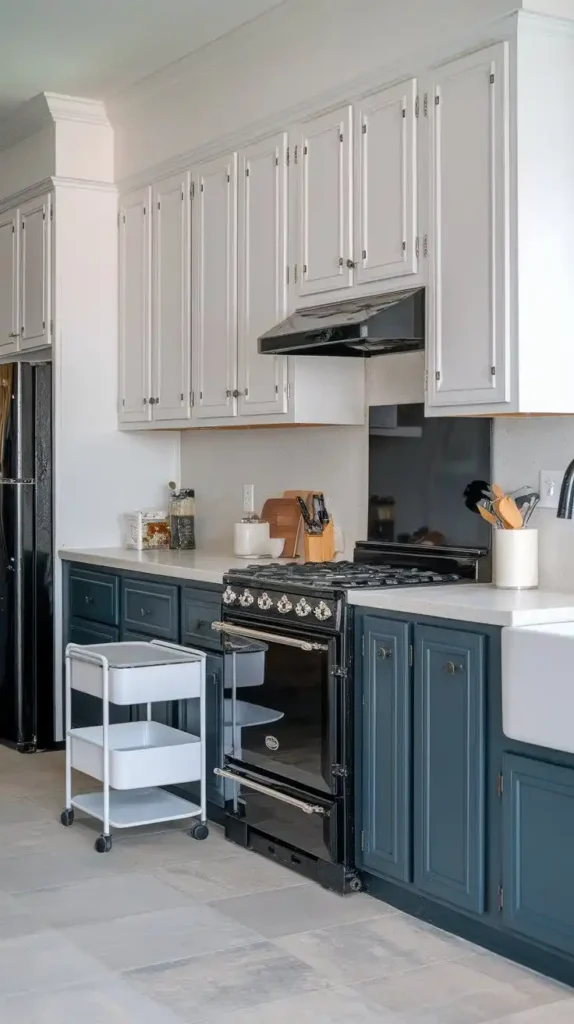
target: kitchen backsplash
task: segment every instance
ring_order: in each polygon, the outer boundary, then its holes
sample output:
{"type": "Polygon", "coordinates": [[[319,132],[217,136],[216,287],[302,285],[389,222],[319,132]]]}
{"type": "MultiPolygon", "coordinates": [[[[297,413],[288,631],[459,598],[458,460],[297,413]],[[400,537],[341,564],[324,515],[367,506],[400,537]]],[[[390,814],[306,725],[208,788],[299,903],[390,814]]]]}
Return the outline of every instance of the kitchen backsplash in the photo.
{"type": "MultiPolygon", "coordinates": [[[[243,430],[211,430],[181,433],[182,481],[196,489],[196,522],[198,547],[232,549],[232,523],[241,516],[242,483],[255,483],[258,509],[268,495],[277,495],[289,488],[322,488],[329,499],[335,519],[343,531],[346,554],[351,557],[354,541],[366,537],[368,505],[368,445],[366,427],[304,427],[243,430]]],[[[574,417],[525,417],[495,419],[493,447],[493,477],[506,489],[526,483],[538,486],[539,469],[563,469],[574,456],[574,417]]],[[[554,510],[538,510],[532,523],[540,528],[540,561],[541,585],[552,589],[574,591],[574,522],[557,520],[554,510]]]]}

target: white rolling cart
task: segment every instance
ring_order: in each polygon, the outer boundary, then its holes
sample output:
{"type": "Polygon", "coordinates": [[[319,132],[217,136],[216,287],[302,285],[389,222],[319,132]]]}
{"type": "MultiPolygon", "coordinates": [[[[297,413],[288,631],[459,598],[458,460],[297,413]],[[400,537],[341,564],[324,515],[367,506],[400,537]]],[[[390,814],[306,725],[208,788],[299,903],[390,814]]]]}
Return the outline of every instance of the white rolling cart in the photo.
{"type": "Polygon", "coordinates": [[[203,840],[209,835],[206,820],[206,720],[205,699],[206,653],[158,640],[85,645],[68,644],[66,651],[66,806],[61,815],[62,826],[73,825],[75,808],[102,821],[102,833],[94,844],[98,853],[110,852],[112,845],[111,828],[124,828],[194,818],[190,833],[193,838],[203,840]],[[200,736],[195,735],[152,721],[152,703],[200,699],[200,736]],[[71,700],[73,689],[102,699],[102,725],[75,729],[71,728],[71,700]],[[109,703],[120,705],[147,705],[147,720],[113,724],[109,722],[109,703]],[[74,768],[101,781],[102,791],[72,796],[72,772],[74,768]],[[200,780],[200,805],[170,793],[163,787],[200,780]]]}

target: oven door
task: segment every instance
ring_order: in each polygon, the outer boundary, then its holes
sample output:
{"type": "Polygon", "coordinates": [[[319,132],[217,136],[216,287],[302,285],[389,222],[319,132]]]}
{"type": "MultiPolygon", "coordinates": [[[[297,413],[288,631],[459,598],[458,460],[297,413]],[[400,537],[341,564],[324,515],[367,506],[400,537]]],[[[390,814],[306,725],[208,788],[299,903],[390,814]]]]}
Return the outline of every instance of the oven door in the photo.
{"type": "Polygon", "coordinates": [[[224,635],[230,663],[226,668],[224,747],[227,761],[260,773],[264,772],[285,783],[327,794],[337,793],[337,780],[333,775],[333,765],[338,763],[343,697],[338,691],[342,681],[333,673],[336,666],[336,638],[299,630],[296,634],[254,627],[228,621],[212,625],[224,635]],[[236,647],[236,638],[251,644],[244,653],[236,647]]]}

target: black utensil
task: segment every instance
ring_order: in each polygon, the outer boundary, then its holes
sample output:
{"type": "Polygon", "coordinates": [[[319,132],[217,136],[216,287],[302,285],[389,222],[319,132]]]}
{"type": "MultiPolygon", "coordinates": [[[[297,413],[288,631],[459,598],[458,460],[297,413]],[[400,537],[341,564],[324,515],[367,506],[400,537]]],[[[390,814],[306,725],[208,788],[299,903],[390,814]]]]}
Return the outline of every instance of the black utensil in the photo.
{"type": "Polygon", "coordinates": [[[306,532],[311,534],[316,532],[314,521],[304,500],[298,495],[296,500],[297,500],[304,522],[306,532]]]}

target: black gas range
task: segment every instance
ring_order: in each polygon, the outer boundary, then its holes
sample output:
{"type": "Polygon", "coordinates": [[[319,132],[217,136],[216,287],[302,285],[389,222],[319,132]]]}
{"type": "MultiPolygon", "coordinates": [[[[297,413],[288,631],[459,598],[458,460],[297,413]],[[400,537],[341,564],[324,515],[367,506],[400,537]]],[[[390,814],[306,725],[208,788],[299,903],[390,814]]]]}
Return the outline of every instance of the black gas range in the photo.
{"type": "MultiPolygon", "coordinates": [[[[225,718],[225,763],[217,772],[235,783],[226,807],[226,835],[230,839],[285,864],[328,887],[342,892],[361,889],[361,880],[355,870],[354,841],[353,780],[353,608],[347,604],[348,590],[457,584],[476,577],[477,562],[434,551],[431,562],[424,553],[390,551],[381,564],[359,561],[363,553],[358,545],[354,562],[256,564],[229,571],[224,577],[222,621],[212,625],[221,632],[234,669],[226,683],[225,718]]],[[[382,548],[396,545],[379,545],[378,556],[384,558],[382,548]]]]}

